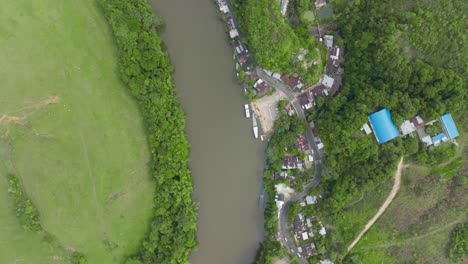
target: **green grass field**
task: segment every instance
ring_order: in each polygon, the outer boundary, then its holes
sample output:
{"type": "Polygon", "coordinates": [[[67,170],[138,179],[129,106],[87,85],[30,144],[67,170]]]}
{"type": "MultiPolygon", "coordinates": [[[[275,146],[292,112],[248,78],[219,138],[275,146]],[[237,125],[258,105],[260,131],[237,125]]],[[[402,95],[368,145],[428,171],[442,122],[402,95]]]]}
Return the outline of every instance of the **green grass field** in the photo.
{"type": "MultiPolygon", "coordinates": [[[[466,159],[468,155],[468,148],[464,147],[467,141],[464,137],[458,139],[460,147],[456,156],[463,156],[465,165],[453,176],[447,177],[435,174],[435,170],[428,167],[413,164],[403,173],[401,188],[395,199],[382,216],[357,245],[353,250],[349,257],[357,263],[452,263],[446,256],[447,245],[450,234],[456,224],[467,221],[466,212],[466,204],[468,204],[467,189],[467,182],[466,178],[468,174],[466,170],[468,166],[466,159]]],[[[439,166],[446,168],[452,164],[445,163],[439,166]]],[[[458,129],[463,129],[464,125],[460,121],[458,129]]],[[[451,159],[452,163],[456,159],[451,159]]]]}
{"type": "Polygon", "coordinates": [[[60,263],[65,261],[63,250],[42,241],[39,235],[25,231],[19,225],[14,214],[14,204],[7,192],[6,172],[14,172],[22,182],[26,192],[38,208],[42,226],[68,251],[79,251],[87,257],[90,263],[116,263],[136,249],[144,235],[151,216],[153,189],[148,167],[149,156],[143,126],[136,104],[118,78],[116,53],[112,37],[105,20],[94,1],[25,0],[3,1],[0,10],[0,147],[0,263],[60,263]]]}

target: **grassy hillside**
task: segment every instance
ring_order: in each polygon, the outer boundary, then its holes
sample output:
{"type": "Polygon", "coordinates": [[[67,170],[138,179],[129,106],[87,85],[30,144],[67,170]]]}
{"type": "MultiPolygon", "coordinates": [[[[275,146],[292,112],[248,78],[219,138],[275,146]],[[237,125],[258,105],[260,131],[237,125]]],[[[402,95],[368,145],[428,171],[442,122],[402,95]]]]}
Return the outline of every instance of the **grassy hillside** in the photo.
{"type": "Polygon", "coordinates": [[[91,263],[116,263],[136,250],[146,230],[151,216],[153,185],[148,174],[149,153],[146,143],[142,122],[136,104],[118,77],[116,52],[112,37],[101,12],[94,1],[20,0],[16,1],[3,1],[0,11],[0,84],[0,118],[4,117],[0,123],[0,133],[2,160],[0,165],[2,218],[0,216],[0,263],[12,263],[19,259],[23,263],[51,263],[51,259],[60,262],[64,253],[41,241],[40,237],[34,233],[23,231],[14,217],[13,201],[8,200],[5,174],[10,171],[17,176],[39,211],[42,227],[53,235],[66,251],[78,251],[83,253],[91,263]]]}

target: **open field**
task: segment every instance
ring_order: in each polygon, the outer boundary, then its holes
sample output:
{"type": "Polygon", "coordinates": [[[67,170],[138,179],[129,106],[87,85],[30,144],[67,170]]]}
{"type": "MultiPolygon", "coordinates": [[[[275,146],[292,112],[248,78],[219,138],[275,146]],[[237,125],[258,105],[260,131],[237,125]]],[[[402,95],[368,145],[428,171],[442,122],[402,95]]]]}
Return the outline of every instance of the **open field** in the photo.
{"type": "MultiPolygon", "coordinates": [[[[452,263],[446,256],[446,251],[450,233],[457,224],[467,221],[466,212],[466,204],[468,204],[468,198],[466,197],[467,185],[466,181],[468,165],[466,159],[468,148],[459,151],[465,158],[465,164],[455,176],[445,179],[433,174],[428,167],[420,166],[410,166],[406,169],[400,192],[384,214],[356,246],[348,257],[357,261],[377,263],[452,263]]],[[[463,145],[467,139],[463,138],[459,140],[463,145]]]]}
{"type": "Polygon", "coordinates": [[[13,202],[8,200],[5,173],[14,172],[23,184],[26,192],[39,210],[41,223],[45,230],[52,234],[65,250],[82,252],[91,263],[117,263],[137,248],[147,229],[151,213],[153,190],[148,166],[149,156],[141,118],[135,103],[118,77],[116,54],[112,37],[106,23],[94,1],[20,0],[16,1],[2,1],[0,12],[0,84],[0,146],[1,150],[0,175],[0,263],[60,263],[64,261],[63,252],[45,242],[36,234],[24,231],[15,220],[13,202]],[[11,143],[11,152],[5,150],[11,143]]]}

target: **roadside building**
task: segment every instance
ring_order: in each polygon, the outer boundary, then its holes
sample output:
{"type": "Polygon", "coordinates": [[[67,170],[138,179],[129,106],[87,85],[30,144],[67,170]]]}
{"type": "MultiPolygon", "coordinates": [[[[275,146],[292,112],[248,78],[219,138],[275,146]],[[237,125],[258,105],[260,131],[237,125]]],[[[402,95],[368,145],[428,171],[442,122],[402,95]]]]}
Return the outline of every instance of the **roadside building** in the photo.
{"type": "Polygon", "coordinates": [[[295,146],[298,151],[303,153],[309,149],[309,145],[307,140],[305,136],[303,135],[302,135],[297,138],[294,146],[295,146]]]}
{"type": "Polygon", "coordinates": [[[331,35],[324,35],[323,40],[324,43],[327,48],[332,48],[333,46],[333,36],[331,35]]]}
{"type": "Polygon", "coordinates": [[[444,114],[440,119],[444,132],[448,140],[454,139],[455,138],[459,136],[459,133],[452,117],[451,114],[444,114]]]}
{"type": "Polygon", "coordinates": [[[261,79],[259,79],[255,82],[254,87],[254,88],[257,92],[257,94],[262,95],[266,94],[266,91],[267,93],[269,87],[267,83],[261,79]]]}
{"type": "Polygon", "coordinates": [[[290,102],[289,104],[287,104],[284,108],[288,115],[290,116],[294,116],[295,114],[295,112],[294,108],[290,102]]]}
{"type": "Polygon", "coordinates": [[[298,157],[288,156],[284,158],[283,163],[282,169],[285,170],[294,169],[298,169],[302,171],[306,168],[305,167],[304,161],[300,160],[298,157]]]}
{"type": "Polygon", "coordinates": [[[338,47],[334,47],[330,48],[330,59],[333,60],[339,60],[340,50],[340,48],[338,47]]]}
{"type": "Polygon", "coordinates": [[[308,258],[314,255],[315,255],[315,244],[311,243],[300,246],[300,247],[297,248],[298,251],[303,257],[308,258]]]}
{"type": "Polygon", "coordinates": [[[311,92],[307,91],[298,96],[298,99],[299,103],[304,110],[307,110],[313,107],[315,103],[314,101],[314,97],[311,92]]]}
{"type": "MultiPolygon", "coordinates": [[[[334,83],[334,79],[330,76],[326,75],[324,75],[321,82],[327,89],[331,89],[332,88],[334,83]]],[[[328,93],[327,94],[328,96],[328,93]]]]}
{"type": "Polygon", "coordinates": [[[392,119],[390,111],[386,109],[383,109],[379,111],[368,116],[375,135],[377,140],[379,144],[383,144],[399,136],[399,132],[392,119]]]}
{"type": "Polygon", "coordinates": [[[225,0],[217,0],[217,2],[219,9],[222,13],[226,13],[225,14],[229,12],[229,8],[225,0]]]}
{"type": "Polygon", "coordinates": [[[316,8],[318,9],[326,5],[327,4],[326,0],[316,0],[314,4],[315,4],[316,8]]]}
{"type": "MultiPolygon", "coordinates": [[[[293,77],[281,76],[280,78],[286,85],[292,89],[301,89],[304,85],[300,80],[298,77],[293,77]]],[[[277,78],[274,76],[273,76],[273,77],[277,78]]]]}
{"type": "Polygon", "coordinates": [[[317,196],[306,196],[306,197],[305,201],[307,205],[312,205],[317,203],[317,196]]]}

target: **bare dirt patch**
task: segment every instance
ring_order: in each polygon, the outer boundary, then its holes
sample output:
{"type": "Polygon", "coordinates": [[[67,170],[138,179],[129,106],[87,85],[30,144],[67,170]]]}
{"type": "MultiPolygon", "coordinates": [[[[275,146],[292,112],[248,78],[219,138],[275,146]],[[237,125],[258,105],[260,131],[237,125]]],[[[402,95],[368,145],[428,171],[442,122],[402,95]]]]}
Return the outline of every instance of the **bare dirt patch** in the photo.
{"type": "Polygon", "coordinates": [[[294,192],[294,190],[285,184],[281,183],[276,185],[275,184],[276,192],[279,194],[283,194],[286,201],[294,192]]]}
{"type": "Polygon", "coordinates": [[[265,134],[270,135],[273,131],[274,121],[279,117],[278,104],[279,101],[288,98],[283,94],[277,90],[270,96],[266,96],[252,102],[251,105],[252,109],[260,123],[260,125],[264,133],[265,134]]]}
{"type": "Polygon", "coordinates": [[[272,261],[273,263],[274,264],[289,264],[291,263],[289,259],[290,258],[285,257],[285,258],[280,259],[276,257],[275,258],[274,257],[272,261]]]}
{"type": "Polygon", "coordinates": [[[54,103],[58,103],[61,99],[57,96],[49,96],[47,98],[35,103],[28,102],[22,107],[18,109],[4,113],[5,114],[0,114],[0,123],[7,123],[25,126],[27,122],[27,118],[33,114],[38,110],[50,104],[54,103]],[[9,115],[12,113],[22,113],[22,115],[9,115]]]}

